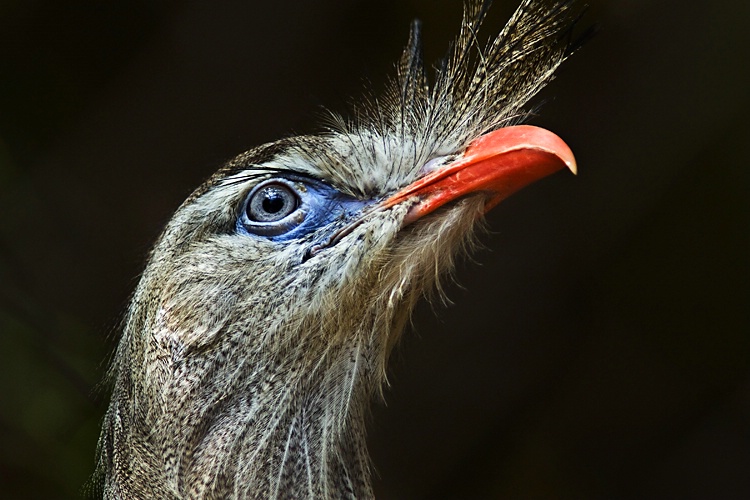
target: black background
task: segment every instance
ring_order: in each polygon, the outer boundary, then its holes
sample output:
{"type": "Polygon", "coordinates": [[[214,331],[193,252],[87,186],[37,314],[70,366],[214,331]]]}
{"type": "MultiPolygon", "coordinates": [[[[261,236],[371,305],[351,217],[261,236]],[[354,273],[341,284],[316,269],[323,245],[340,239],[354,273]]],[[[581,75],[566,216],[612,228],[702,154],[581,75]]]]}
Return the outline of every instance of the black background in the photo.
{"type": "MultiPolygon", "coordinates": [[[[488,216],[492,232],[474,260],[461,265],[449,307],[422,305],[392,362],[386,404],[375,403],[369,442],[378,473],[375,486],[380,498],[750,498],[750,218],[749,115],[750,3],[739,1],[696,2],[631,0],[592,0],[583,26],[599,22],[602,31],[559,70],[558,77],[535,102],[547,102],[534,122],[560,133],[578,156],[580,175],[557,174],[510,198],[488,216]]],[[[341,112],[367,81],[380,89],[405,43],[411,18],[423,19],[427,61],[437,61],[458,29],[461,2],[320,0],[315,2],[19,0],[0,2],[0,489],[4,498],[74,498],[94,466],[94,450],[107,395],[96,389],[116,340],[118,323],[152,242],[179,203],[223,161],[250,147],[291,133],[315,131],[322,105],[341,112]]],[[[516,4],[505,0],[494,6],[484,35],[498,31],[516,4]]]]}

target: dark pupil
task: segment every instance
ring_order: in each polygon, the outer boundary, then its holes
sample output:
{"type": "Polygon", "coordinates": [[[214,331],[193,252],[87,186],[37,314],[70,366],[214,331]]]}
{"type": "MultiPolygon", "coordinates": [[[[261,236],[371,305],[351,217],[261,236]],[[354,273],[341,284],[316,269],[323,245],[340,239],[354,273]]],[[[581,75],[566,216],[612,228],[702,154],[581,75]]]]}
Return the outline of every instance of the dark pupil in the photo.
{"type": "Polygon", "coordinates": [[[262,203],[263,210],[270,214],[275,214],[279,212],[283,209],[286,202],[286,198],[277,190],[273,189],[266,190],[265,196],[262,203]]]}

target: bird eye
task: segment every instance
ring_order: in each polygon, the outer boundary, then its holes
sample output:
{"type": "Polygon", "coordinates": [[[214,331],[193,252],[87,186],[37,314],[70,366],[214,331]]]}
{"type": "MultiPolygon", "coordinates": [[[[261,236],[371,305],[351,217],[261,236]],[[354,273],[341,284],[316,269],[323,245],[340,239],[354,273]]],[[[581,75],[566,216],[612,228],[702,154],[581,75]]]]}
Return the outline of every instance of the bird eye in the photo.
{"type": "Polygon", "coordinates": [[[270,237],[281,235],[296,227],[305,220],[306,214],[300,195],[300,190],[304,193],[304,186],[299,186],[295,183],[285,180],[273,179],[260,184],[249,193],[244,204],[242,215],[239,222],[244,230],[258,235],[270,237]]]}
{"type": "MultiPolygon", "coordinates": [[[[330,224],[339,227],[348,219],[352,218],[373,201],[369,200],[362,200],[343,194],[330,185],[316,179],[287,172],[259,183],[249,192],[238,211],[236,226],[237,233],[259,236],[278,242],[283,242],[306,236],[330,224]]],[[[325,232],[321,238],[328,237],[325,232]]]]}
{"type": "Polygon", "coordinates": [[[264,184],[258,188],[250,195],[246,208],[246,212],[247,216],[250,221],[263,223],[279,221],[296,210],[299,205],[299,198],[295,192],[285,185],[277,183],[264,184]]]}

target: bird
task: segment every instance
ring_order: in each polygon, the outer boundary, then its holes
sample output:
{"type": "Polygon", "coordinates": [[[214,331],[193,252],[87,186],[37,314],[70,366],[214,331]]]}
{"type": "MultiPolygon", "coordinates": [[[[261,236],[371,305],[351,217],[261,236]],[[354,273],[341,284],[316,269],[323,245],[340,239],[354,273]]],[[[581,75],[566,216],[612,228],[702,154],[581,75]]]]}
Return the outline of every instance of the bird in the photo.
{"type": "Polygon", "coordinates": [[[348,119],[331,113],[319,133],[291,136],[250,149],[225,163],[182,203],[156,241],[128,308],[108,377],[112,397],[103,420],[91,489],[106,499],[293,498],[373,498],[372,465],[367,450],[365,424],[371,402],[383,394],[389,359],[419,299],[440,292],[457,259],[474,249],[486,212],[518,190],[561,169],[577,170],[573,152],[558,135],[526,123],[535,110],[526,108],[531,98],[553,78],[555,71],[577,46],[572,30],[581,15],[572,1],[523,0],[500,33],[483,44],[478,36],[491,1],[466,0],[458,37],[430,76],[422,59],[420,22],[412,23],[408,42],[383,94],[366,93],[348,119]]]}

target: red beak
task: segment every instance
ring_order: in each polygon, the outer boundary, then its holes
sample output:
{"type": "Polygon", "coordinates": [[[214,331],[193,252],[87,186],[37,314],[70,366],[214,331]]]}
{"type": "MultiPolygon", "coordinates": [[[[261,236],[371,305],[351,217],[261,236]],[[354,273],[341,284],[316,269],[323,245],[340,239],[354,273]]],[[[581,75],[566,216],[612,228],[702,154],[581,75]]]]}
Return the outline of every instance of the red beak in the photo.
{"type": "Polygon", "coordinates": [[[520,189],[565,167],[576,173],[576,163],[572,151],[558,136],[544,129],[526,125],[521,125],[496,130],[473,140],[460,158],[427,174],[398,192],[383,202],[386,208],[416,197],[418,201],[411,207],[403,224],[408,224],[428,214],[447,203],[470,193],[487,193],[485,213],[501,201],[520,189]]]}

